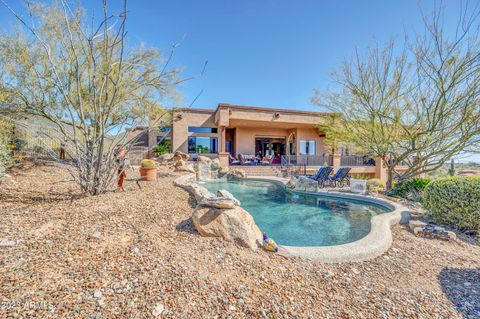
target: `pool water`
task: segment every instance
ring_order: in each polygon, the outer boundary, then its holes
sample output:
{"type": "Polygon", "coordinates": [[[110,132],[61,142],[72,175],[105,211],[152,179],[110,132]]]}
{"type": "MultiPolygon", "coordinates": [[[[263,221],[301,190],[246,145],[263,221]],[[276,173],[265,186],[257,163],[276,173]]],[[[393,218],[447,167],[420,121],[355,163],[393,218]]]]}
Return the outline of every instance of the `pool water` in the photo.
{"type": "Polygon", "coordinates": [[[223,188],[231,193],[241,202],[241,206],[251,214],[262,232],[264,231],[279,244],[290,246],[327,246],[343,244],[355,241],[367,235],[370,231],[372,217],[378,214],[389,212],[387,208],[379,205],[347,199],[339,199],[320,195],[302,194],[293,194],[285,190],[283,186],[273,182],[249,180],[223,180],[219,181],[208,181],[201,184],[213,193],[223,188]]]}

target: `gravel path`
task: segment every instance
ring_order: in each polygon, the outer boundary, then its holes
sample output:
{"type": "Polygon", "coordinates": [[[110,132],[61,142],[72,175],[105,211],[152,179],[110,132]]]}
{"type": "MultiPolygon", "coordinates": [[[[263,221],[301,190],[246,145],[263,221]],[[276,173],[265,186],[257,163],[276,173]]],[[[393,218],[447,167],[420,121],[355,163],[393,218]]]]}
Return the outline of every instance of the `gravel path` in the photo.
{"type": "Polygon", "coordinates": [[[127,192],[82,198],[61,167],[54,165],[30,167],[0,186],[0,317],[75,318],[139,318],[160,317],[183,318],[419,318],[478,318],[480,314],[480,247],[463,241],[449,242],[416,238],[402,225],[393,228],[394,244],[386,254],[370,262],[329,265],[293,258],[288,259],[265,252],[253,252],[216,239],[199,237],[189,220],[193,203],[188,194],[171,183],[179,175],[162,171],[163,176],[157,183],[144,183],[141,190],[132,182],[127,183],[127,192]]]}

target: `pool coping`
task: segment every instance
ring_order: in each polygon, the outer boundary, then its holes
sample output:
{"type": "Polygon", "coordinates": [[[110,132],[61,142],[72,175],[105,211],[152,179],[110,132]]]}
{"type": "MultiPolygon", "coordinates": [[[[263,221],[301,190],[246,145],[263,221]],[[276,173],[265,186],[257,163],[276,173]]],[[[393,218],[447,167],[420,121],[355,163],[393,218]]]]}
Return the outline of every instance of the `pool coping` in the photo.
{"type": "MultiPolygon", "coordinates": [[[[334,191],[327,191],[313,192],[297,191],[290,189],[285,185],[288,180],[282,178],[253,176],[246,178],[239,178],[239,180],[257,180],[273,182],[282,185],[284,190],[292,193],[331,197],[332,198],[345,198],[369,202],[375,204],[386,207],[394,211],[374,216],[371,220],[371,230],[366,236],[356,241],[350,243],[331,246],[309,246],[305,247],[280,245],[288,254],[325,263],[359,262],[373,259],[385,253],[390,247],[392,243],[392,238],[391,227],[400,222],[403,212],[409,212],[408,208],[398,203],[382,198],[367,195],[363,195],[334,191]]],[[[194,194],[198,202],[198,196],[203,196],[203,193],[206,188],[197,183],[194,174],[188,174],[180,177],[175,180],[175,185],[179,186],[194,194]]]]}

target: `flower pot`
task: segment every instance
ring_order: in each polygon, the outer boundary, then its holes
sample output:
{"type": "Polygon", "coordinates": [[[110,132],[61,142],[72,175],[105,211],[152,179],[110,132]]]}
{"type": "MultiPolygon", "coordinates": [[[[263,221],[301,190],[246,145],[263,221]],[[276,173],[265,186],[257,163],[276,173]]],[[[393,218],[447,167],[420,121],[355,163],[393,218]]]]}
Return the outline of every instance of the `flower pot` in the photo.
{"type": "Polygon", "coordinates": [[[365,194],[366,192],[367,186],[367,182],[366,180],[356,179],[351,179],[350,182],[350,190],[352,193],[365,194]]]}
{"type": "Polygon", "coordinates": [[[157,168],[150,168],[140,167],[140,175],[142,180],[147,181],[155,181],[157,178],[157,168]]]}

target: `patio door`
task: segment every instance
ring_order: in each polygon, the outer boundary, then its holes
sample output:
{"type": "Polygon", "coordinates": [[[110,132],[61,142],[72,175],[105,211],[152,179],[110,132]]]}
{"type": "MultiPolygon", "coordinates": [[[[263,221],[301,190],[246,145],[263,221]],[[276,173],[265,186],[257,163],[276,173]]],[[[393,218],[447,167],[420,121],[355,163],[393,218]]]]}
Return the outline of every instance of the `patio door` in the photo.
{"type": "Polygon", "coordinates": [[[256,137],[255,142],[255,155],[261,152],[261,156],[272,156],[277,154],[281,155],[285,155],[285,137],[256,137]]]}

